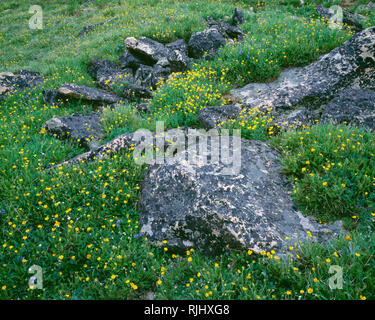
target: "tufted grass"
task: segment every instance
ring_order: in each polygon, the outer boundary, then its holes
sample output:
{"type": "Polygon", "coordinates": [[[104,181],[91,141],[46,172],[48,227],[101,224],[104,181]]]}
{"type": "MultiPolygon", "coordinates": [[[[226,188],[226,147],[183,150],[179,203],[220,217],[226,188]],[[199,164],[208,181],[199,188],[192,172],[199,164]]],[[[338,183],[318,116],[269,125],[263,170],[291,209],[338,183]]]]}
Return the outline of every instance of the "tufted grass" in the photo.
{"type": "MultiPolygon", "coordinates": [[[[82,6],[83,1],[64,0],[43,5],[44,29],[32,31],[27,26],[29,3],[22,0],[1,2],[0,33],[0,71],[13,71],[26,68],[42,72],[47,78],[42,88],[14,94],[0,103],[0,299],[143,299],[148,292],[154,292],[157,299],[374,299],[374,212],[371,208],[373,193],[373,134],[345,127],[315,126],[309,133],[288,132],[270,141],[284,153],[283,164],[292,179],[296,178],[294,198],[306,213],[313,213],[324,221],[343,217],[351,233],[325,246],[315,245],[294,246],[289,249],[293,256],[287,263],[273,252],[263,252],[257,256],[251,252],[229,252],[217,257],[204,256],[193,250],[178,255],[168,249],[168,244],[163,248],[152,248],[139,230],[137,204],[138,194],[144,168],[134,165],[131,149],[112,158],[84,165],[79,164],[54,171],[42,170],[83,152],[76,144],[58,140],[40,131],[43,125],[50,117],[92,112],[92,107],[78,102],[56,106],[45,106],[41,93],[44,88],[56,88],[65,82],[95,85],[86,70],[89,58],[95,56],[117,61],[123,49],[123,40],[128,36],[148,36],[165,43],[181,37],[188,39],[191,33],[204,28],[203,18],[209,15],[219,19],[231,15],[236,5],[246,10],[253,6],[256,16],[245,13],[249,21],[242,26],[251,36],[245,43],[223,48],[214,61],[198,63],[190,73],[180,75],[162,87],[151,102],[152,113],[148,115],[137,114],[132,105],[121,105],[112,111],[106,110],[104,125],[108,140],[125,131],[133,131],[140,127],[151,128],[156,120],[164,120],[169,128],[185,125],[198,126],[197,113],[204,106],[227,103],[230,98],[226,94],[231,88],[252,81],[268,81],[278,76],[281,68],[306,64],[345,41],[351,35],[346,31],[332,31],[315,19],[311,5],[300,9],[293,0],[283,1],[283,7],[275,7],[276,2],[264,0],[265,6],[259,6],[257,1],[174,1],[139,0],[119,1],[95,0],[92,5],[82,6]],[[44,290],[28,289],[28,267],[39,264],[43,269],[44,290]],[[344,289],[331,290],[328,285],[329,267],[334,264],[343,267],[344,289]],[[76,38],[83,26],[104,21],[112,17],[118,18],[114,24],[104,24],[81,39],[76,38]],[[362,145],[354,150],[334,152],[344,138],[362,145]],[[335,168],[325,172],[322,167],[328,161],[335,162],[335,168]],[[289,14],[310,19],[306,25],[302,20],[290,18],[289,14]],[[345,193],[337,193],[343,180],[347,185],[345,193]],[[311,152],[312,147],[324,154],[322,158],[311,152]],[[328,179],[326,188],[319,186],[323,179],[328,179]],[[315,172],[317,181],[310,179],[309,172],[315,172]],[[302,173],[307,160],[312,164],[302,173]],[[263,17],[261,24],[255,21],[263,17]],[[343,167],[336,166],[341,161],[343,167]]],[[[264,128],[266,117],[247,117],[241,122],[229,124],[242,127],[243,137],[269,140],[270,135],[264,128]]],[[[375,23],[370,15],[369,23],[375,23]]]]}

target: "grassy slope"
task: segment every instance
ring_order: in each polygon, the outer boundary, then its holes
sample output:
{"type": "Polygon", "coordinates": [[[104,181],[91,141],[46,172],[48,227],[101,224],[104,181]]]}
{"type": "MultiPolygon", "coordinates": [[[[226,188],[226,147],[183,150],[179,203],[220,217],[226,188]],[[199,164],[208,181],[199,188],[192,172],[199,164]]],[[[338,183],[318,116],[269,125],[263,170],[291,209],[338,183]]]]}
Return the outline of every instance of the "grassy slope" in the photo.
{"type": "MultiPolygon", "coordinates": [[[[368,228],[373,231],[374,167],[370,165],[375,152],[373,135],[344,127],[328,128],[319,125],[310,131],[292,132],[274,138],[271,142],[285,153],[284,163],[286,170],[296,181],[295,198],[307,213],[312,213],[323,219],[347,217],[346,224],[356,232],[326,247],[316,245],[289,249],[299,254],[286,265],[271,252],[257,258],[251,252],[237,253],[233,252],[217,257],[203,257],[192,250],[181,256],[164,249],[151,248],[139,233],[136,205],[138,189],[143,169],[133,165],[131,154],[121,154],[113,159],[64,169],[57,172],[44,173],[39,170],[83,152],[78,147],[40,133],[43,123],[53,116],[67,115],[76,112],[89,112],[92,108],[78,102],[60,107],[43,105],[40,88],[34,91],[18,93],[0,102],[0,184],[0,230],[2,241],[0,249],[0,297],[20,299],[39,298],[69,299],[80,298],[142,298],[149,291],[155,292],[157,298],[216,298],[247,299],[296,298],[345,299],[374,298],[374,238],[368,228]],[[344,290],[330,290],[327,284],[331,263],[344,267],[344,290]],[[43,268],[44,290],[28,290],[28,268],[35,264],[43,268]],[[362,145],[355,149],[337,154],[336,149],[341,148],[344,137],[362,145]],[[341,162],[347,170],[337,167],[324,177],[322,165],[341,162]],[[325,153],[323,159],[315,156],[312,147],[325,153]],[[337,138],[331,139],[326,135],[328,130],[337,138]],[[313,199],[305,199],[307,189],[313,199]],[[325,189],[321,186],[324,180],[329,182],[325,189]],[[342,192],[343,184],[347,186],[348,193],[342,192]]],[[[29,4],[25,1],[13,1],[0,4],[2,12],[0,38],[1,46],[0,71],[13,71],[24,68],[40,71],[47,77],[44,88],[55,88],[66,82],[94,85],[86,70],[87,62],[93,56],[117,60],[121,54],[123,41],[128,36],[148,36],[165,43],[180,37],[188,39],[191,33],[204,28],[203,18],[209,15],[219,19],[232,14],[234,6],[233,1],[175,1],[93,1],[97,8],[66,0],[44,4],[44,29],[34,31],[27,28],[29,4]],[[118,18],[115,24],[105,24],[81,39],[76,38],[84,25],[105,21],[112,17],[118,18]]],[[[316,19],[305,21],[290,18],[288,13],[308,17],[312,12],[311,7],[301,8],[287,6],[277,9],[268,6],[276,1],[266,1],[266,8],[256,8],[256,1],[243,1],[235,5],[248,9],[251,4],[257,12],[256,16],[247,15],[248,22],[242,26],[250,35],[244,44],[224,48],[216,60],[194,66],[192,71],[173,80],[160,89],[152,102],[153,114],[143,119],[128,106],[122,106],[114,111],[106,111],[107,139],[127,130],[135,130],[141,121],[143,127],[152,128],[155,119],[165,120],[168,126],[196,125],[196,114],[203,106],[225,103],[223,96],[230,88],[252,81],[264,81],[277,77],[281,69],[289,66],[306,64],[339,45],[349,37],[349,33],[331,30],[316,19]]],[[[262,115],[257,118],[245,116],[238,124],[247,138],[270,139],[264,128],[267,117],[262,115]]],[[[375,23],[372,16],[368,24],[375,23]]]]}

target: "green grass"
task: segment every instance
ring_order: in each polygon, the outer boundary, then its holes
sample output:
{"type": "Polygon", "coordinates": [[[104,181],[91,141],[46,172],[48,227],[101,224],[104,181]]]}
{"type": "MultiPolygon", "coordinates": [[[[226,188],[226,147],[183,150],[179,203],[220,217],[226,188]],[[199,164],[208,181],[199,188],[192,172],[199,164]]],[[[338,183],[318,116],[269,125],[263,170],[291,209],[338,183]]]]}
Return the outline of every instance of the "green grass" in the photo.
{"type": "MultiPolygon", "coordinates": [[[[291,248],[294,257],[284,262],[271,251],[258,256],[244,252],[229,252],[217,257],[204,256],[192,250],[180,256],[163,248],[152,248],[143,236],[139,236],[137,201],[144,168],[134,164],[131,149],[112,158],[84,165],[79,164],[54,171],[42,171],[46,168],[83,152],[75,143],[58,140],[40,131],[50,117],[92,112],[92,107],[78,102],[66,103],[62,106],[45,106],[41,93],[44,88],[56,88],[66,82],[95,85],[87,71],[87,63],[92,56],[117,61],[122,52],[124,39],[129,36],[148,36],[165,43],[181,37],[187,39],[193,32],[204,29],[203,18],[209,15],[219,19],[231,15],[235,6],[248,10],[252,5],[256,14],[244,13],[248,21],[242,27],[249,35],[245,42],[223,48],[216,59],[196,64],[190,72],[177,75],[158,90],[150,104],[151,114],[142,114],[135,111],[134,105],[121,105],[114,109],[105,111],[103,125],[107,140],[121,133],[142,128],[153,128],[156,120],[164,120],[167,128],[186,125],[198,128],[197,114],[204,106],[225,104],[230,89],[252,81],[269,81],[277,77],[283,68],[308,64],[320,55],[338,46],[351,36],[349,31],[331,30],[314,16],[312,6],[298,7],[295,1],[284,1],[282,6],[275,6],[278,1],[264,1],[266,6],[257,6],[257,1],[151,1],[141,0],[119,1],[95,1],[92,6],[83,7],[79,1],[68,0],[43,4],[44,29],[32,31],[27,27],[29,2],[20,0],[1,2],[0,33],[0,71],[14,71],[25,68],[42,72],[47,77],[43,87],[27,92],[18,92],[0,102],[0,260],[0,299],[142,299],[150,290],[160,299],[366,299],[374,299],[374,176],[374,134],[342,126],[317,125],[307,130],[287,132],[271,139],[272,134],[267,128],[268,117],[264,114],[243,114],[239,121],[231,122],[225,126],[241,128],[243,138],[268,140],[282,152],[285,171],[295,184],[294,199],[303,211],[325,221],[343,219],[351,234],[326,245],[307,245],[291,248]],[[28,267],[39,264],[43,269],[44,290],[28,289],[28,267]],[[328,284],[330,264],[343,267],[344,285],[342,290],[330,290],[328,284]],[[77,37],[83,26],[104,21],[113,17],[119,19],[113,24],[104,24],[81,39],[77,37]],[[326,171],[327,163],[335,163],[326,171]],[[290,18],[294,15],[308,20],[290,18]],[[347,146],[341,151],[342,142],[347,146]]],[[[375,25],[374,16],[369,16],[368,25],[375,25]]]]}
{"type": "Polygon", "coordinates": [[[324,220],[351,217],[358,223],[362,216],[369,216],[371,212],[375,211],[375,143],[374,134],[369,132],[344,126],[322,125],[316,125],[308,129],[287,132],[273,140],[273,145],[282,150],[284,156],[282,160],[285,172],[290,175],[295,184],[294,197],[299,206],[307,213],[313,214],[324,220]]]}

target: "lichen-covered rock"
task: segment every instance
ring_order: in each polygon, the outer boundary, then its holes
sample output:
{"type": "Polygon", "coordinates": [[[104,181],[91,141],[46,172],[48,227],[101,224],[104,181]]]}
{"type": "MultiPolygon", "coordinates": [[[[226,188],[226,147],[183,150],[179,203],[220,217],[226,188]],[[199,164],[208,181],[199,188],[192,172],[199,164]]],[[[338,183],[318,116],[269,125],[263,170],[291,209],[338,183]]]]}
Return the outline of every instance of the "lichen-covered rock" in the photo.
{"type": "Polygon", "coordinates": [[[69,139],[78,142],[80,146],[88,148],[90,147],[92,143],[98,141],[102,137],[102,133],[100,125],[100,117],[99,113],[95,112],[89,115],[77,114],[72,114],[71,116],[61,117],[54,117],[47,121],[44,126],[48,133],[57,137],[60,139],[69,139]]]}
{"type": "MultiPolygon", "coordinates": [[[[234,161],[240,161],[240,170],[235,174],[222,173],[226,167],[230,171],[232,164],[203,161],[211,155],[210,150],[199,154],[195,161],[187,161],[196,151],[196,145],[192,145],[184,151],[178,153],[172,163],[152,164],[145,173],[140,195],[139,203],[140,224],[150,243],[169,247],[175,250],[184,250],[192,248],[199,251],[216,253],[227,247],[237,249],[250,249],[257,252],[274,250],[281,253],[286,246],[310,238],[322,241],[342,231],[340,222],[325,226],[318,224],[313,218],[302,215],[296,208],[287,192],[288,188],[285,177],[280,174],[280,165],[278,161],[278,153],[268,147],[264,142],[243,140],[233,144],[234,161]]],[[[218,137],[213,137],[210,145],[218,145],[218,137]]]]}
{"type": "Polygon", "coordinates": [[[134,55],[142,60],[147,61],[151,64],[155,63],[159,60],[166,58],[170,50],[162,44],[156,41],[146,37],[141,37],[137,39],[133,37],[129,37],[125,39],[125,45],[128,50],[134,55]]]}
{"type": "Polygon", "coordinates": [[[170,50],[177,50],[187,55],[188,47],[188,45],[184,39],[178,39],[168,44],[166,44],[166,47],[170,50]]]}
{"type": "Polygon", "coordinates": [[[293,108],[300,108],[311,109],[318,108],[330,101],[340,91],[344,88],[360,88],[375,89],[375,27],[371,27],[355,35],[341,46],[322,56],[315,62],[303,68],[296,68],[284,70],[276,81],[269,83],[251,83],[242,88],[233,90],[231,93],[241,99],[243,103],[254,108],[257,107],[262,110],[272,107],[274,111],[281,111],[293,108]]]}
{"type": "Polygon", "coordinates": [[[203,57],[205,53],[210,54],[216,54],[220,47],[225,46],[226,42],[225,38],[219,33],[217,29],[211,28],[206,30],[194,33],[191,37],[188,44],[188,55],[193,58],[198,59],[203,57]]]}
{"type": "Polygon", "coordinates": [[[26,70],[19,70],[16,74],[9,72],[4,72],[0,73],[0,99],[3,99],[4,95],[9,92],[15,92],[19,90],[30,89],[41,85],[44,80],[42,76],[40,76],[39,72],[26,70]]]}
{"type": "Polygon", "coordinates": [[[241,111],[241,107],[238,105],[224,105],[222,106],[217,106],[204,108],[199,111],[198,119],[199,121],[205,129],[209,129],[217,127],[220,124],[230,119],[236,119],[241,111]]]}
{"type": "Polygon", "coordinates": [[[113,89],[113,86],[119,85],[125,83],[130,83],[134,82],[133,73],[132,69],[128,68],[129,69],[120,69],[114,62],[107,60],[95,58],[92,58],[90,63],[88,69],[89,74],[96,80],[99,86],[105,89],[113,89]]]}
{"type": "Polygon", "coordinates": [[[335,124],[341,124],[346,123],[355,126],[361,126],[373,130],[375,129],[375,91],[369,90],[352,90],[348,89],[343,91],[326,106],[321,118],[321,122],[331,122],[335,124]]]}
{"type": "Polygon", "coordinates": [[[111,104],[119,102],[121,98],[114,94],[104,90],[90,87],[83,85],[78,85],[71,83],[69,84],[65,84],[58,89],[58,93],[61,97],[65,98],[69,98],[80,99],[85,100],[89,102],[98,103],[111,104]]]}

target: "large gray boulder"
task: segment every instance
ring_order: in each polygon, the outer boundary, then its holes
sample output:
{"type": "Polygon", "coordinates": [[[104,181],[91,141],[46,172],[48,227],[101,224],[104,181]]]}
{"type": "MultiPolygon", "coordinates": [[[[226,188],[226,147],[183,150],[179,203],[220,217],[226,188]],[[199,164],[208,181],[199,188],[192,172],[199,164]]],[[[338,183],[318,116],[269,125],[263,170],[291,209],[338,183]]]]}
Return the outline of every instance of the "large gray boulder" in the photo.
{"type": "Polygon", "coordinates": [[[321,117],[321,122],[330,122],[336,124],[349,124],[355,126],[361,126],[367,129],[374,130],[375,128],[375,91],[369,90],[359,90],[347,89],[342,92],[327,105],[321,117]]]}
{"type": "Polygon", "coordinates": [[[237,96],[244,104],[264,110],[272,107],[274,111],[280,112],[290,109],[304,108],[307,109],[317,109],[326,104],[340,92],[343,88],[370,89],[375,89],[375,27],[371,27],[355,35],[341,46],[322,56],[315,62],[303,68],[296,68],[284,70],[276,81],[269,83],[251,83],[242,88],[238,89],[232,90],[232,95],[237,96]]]}
{"type": "MultiPolygon", "coordinates": [[[[280,165],[278,161],[278,153],[262,142],[233,138],[233,163],[224,164],[209,160],[212,155],[209,147],[206,152],[196,153],[196,145],[194,144],[176,155],[171,162],[151,165],[145,173],[139,200],[140,225],[149,242],[155,245],[167,246],[175,250],[184,250],[192,248],[199,251],[216,253],[227,247],[237,249],[250,249],[256,252],[273,250],[283,252],[285,247],[307,238],[322,241],[341,232],[341,222],[325,226],[317,223],[313,218],[305,216],[297,210],[288,193],[289,187],[285,177],[280,174],[280,165]],[[188,161],[194,157],[195,161],[188,161]]],[[[213,137],[208,146],[219,146],[219,137],[213,137]]]]}

